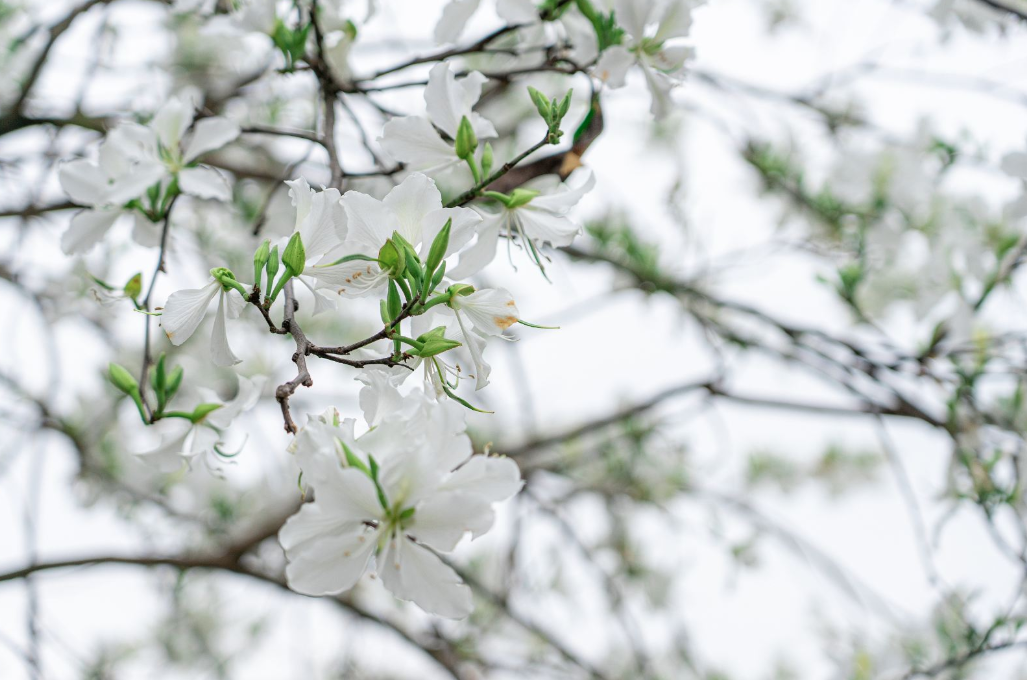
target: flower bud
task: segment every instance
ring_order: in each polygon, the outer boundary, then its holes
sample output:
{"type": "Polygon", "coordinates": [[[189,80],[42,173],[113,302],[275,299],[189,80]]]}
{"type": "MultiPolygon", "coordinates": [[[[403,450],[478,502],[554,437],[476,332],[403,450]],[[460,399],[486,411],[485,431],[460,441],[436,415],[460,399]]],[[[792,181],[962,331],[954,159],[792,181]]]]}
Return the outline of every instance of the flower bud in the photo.
{"type": "Polygon", "coordinates": [[[259,287],[261,279],[262,272],[269,261],[270,257],[270,241],[266,238],[255,253],[253,258],[254,270],[254,286],[259,287]]]}
{"type": "Polygon", "coordinates": [[[455,153],[461,160],[466,160],[474,155],[478,145],[478,140],[472,125],[467,117],[462,116],[457,132],[455,142],[455,153]]]}
{"type": "Polygon", "coordinates": [[[306,263],[306,257],[305,250],[300,233],[296,231],[290,239],[282,255],[282,262],[292,276],[299,276],[304,270],[306,263]]]}

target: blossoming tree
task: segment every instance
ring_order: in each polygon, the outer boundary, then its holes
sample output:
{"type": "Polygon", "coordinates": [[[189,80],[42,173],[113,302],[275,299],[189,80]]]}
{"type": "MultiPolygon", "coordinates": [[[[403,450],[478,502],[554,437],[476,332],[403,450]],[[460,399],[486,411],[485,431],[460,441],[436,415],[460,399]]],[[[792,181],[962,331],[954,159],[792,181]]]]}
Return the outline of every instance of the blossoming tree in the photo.
{"type": "MultiPolygon", "coordinates": [[[[45,371],[0,362],[10,454],[0,471],[19,470],[34,442],[54,433],[75,453],[78,500],[106,509],[143,532],[151,549],[39,556],[35,510],[24,512],[25,564],[4,564],[0,583],[25,582],[24,637],[7,645],[29,677],[49,677],[51,649],[39,611],[43,574],[86,565],[155,566],[173,605],[153,639],[97,653],[67,677],[152,677],[162,665],[138,650],[155,646],[175,665],[259,678],[263,671],[225,651],[241,640],[281,642],[284,617],[264,626],[267,611],[215,617],[236,579],[261,584],[290,601],[307,595],[349,613],[347,632],[368,626],[400,652],[348,651],[340,678],[382,672],[407,677],[720,678],[682,633],[675,588],[689,560],[679,552],[677,502],[687,498],[736,515],[752,535],[714,526],[737,563],[751,567],[757,535],[773,537],[866,610],[893,615],[891,604],[819,549],[757,511],[746,495],[765,484],[791,490],[807,477],[844,489],[872,479],[883,460],[894,477],[935,611],[832,655],[833,672],[849,677],[962,677],[996,653],[1023,647],[1025,545],[1023,322],[1012,318],[1024,252],[1024,194],[996,197],[961,192],[961,166],[986,166],[1012,183],[1027,178],[1023,152],[991,153],[924,123],[899,140],[844,99],[846,84],[884,67],[868,62],[791,92],[692,67],[702,36],[693,23],[748,15],[741,2],[689,0],[453,0],[439,4],[336,0],[90,0],[80,5],[0,4],[5,74],[0,96],[0,161],[11,167],[0,273],[19,303],[37,308],[46,328],[34,332],[20,310],[6,315],[20,343],[49,358],[45,371]],[[660,186],[673,223],[683,226],[682,121],[696,117],[725,139],[779,224],[775,235],[815,302],[789,291],[774,309],[717,291],[717,271],[735,250],[710,257],[667,250],[689,230],[659,241],[637,196],[660,186]],[[833,444],[808,469],[757,446],[745,456],[743,492],[719,492],[682,453],[683,434],[654,414],[679,399],[694,399],[698,412],[717,402],[864,422],[875,435],[872,454],[833,444]],[[976,610],[966,585],[945,578],[891,421],[911,421],[938,439],[945,517],[967,511],[1019,576],[1016,598],[976,610]],[[548,303],[580,297],[570,271],[588,263],[607,268],[603,301],[630,290],[669,304],[691,329],[650,331],[610,322],[581,338],[557,328],[575,316],[548,303]],[[537,365],[563,383],[589,353],[600,370],[579,375],[581,398],[604,394],[609,412],[562,428],[555,417],[510,419],[537,365]],[[826,164],[803,156],[803,146],[744,117],[749,106],[777,106],[835,154],[826,164]],[[651,355],[648,397],[625,400],[607,371],[630,367],[634,351],[651,355]],[[766,398],[742,382],[755,354],[785,370],[766,398]],[[662,142],[597,156],[634,125],[662,142]],[[797,370],[812,374],[826,397],[786,388],[797,370]],[[526,362],[515,347],[536,337],[549,344],[549,356],[526,362]],[[618,163],[641,168],[633,179],[603,179],[618,163]],[[76,40],[89,59],[77,64],[59,51],[76,40]],[[795,310],[816,303],[832,311],[805,319],[795,310]],[[605,208],[585,225],[582,203],[605,208]],[[421,34],[398,31],[408,11],[421,34]]],[[[936,37],[1019,34],[1027,17],[1012,1],[957,0],[927,7],[936,37]]],[[[298,651],[314,677],[327,677],[314,646],[314,635],[298,651]]],[[[778,3],[766,18],[771,29],[796,20],[792,3],[778,3]]],[[[37,498],[41,463],[28,462],[26,498],[37,498]]],[[[586,296],[578,301],[590,314],[606,303],[586,296]]]]}

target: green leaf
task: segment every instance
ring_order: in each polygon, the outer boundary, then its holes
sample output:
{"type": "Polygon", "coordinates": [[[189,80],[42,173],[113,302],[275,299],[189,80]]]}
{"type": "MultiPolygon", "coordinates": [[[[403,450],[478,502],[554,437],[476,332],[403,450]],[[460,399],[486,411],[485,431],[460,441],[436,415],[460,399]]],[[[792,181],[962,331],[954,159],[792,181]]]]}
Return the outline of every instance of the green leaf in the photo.
{"type": "Polygon", "coordinates": [[[336,440],[343,450],[346,462],[349,466],[360,470],[369,476],[371,475],[366,464],[358,458],[346,444],[345,442],[338,438],[336,440]]]}
{"type": "Polygon", "coordinates": [[[306,255],[300,232],[295,232],[290,239],[282,255],[282,262],[289,272],[294,276],[298,276],[303,272],[306,262],[306,255]]]}
{"type": "Polygon", "coordinates": [[[529,94],[538,112],[543,119],[548,124],[550,120],[551,113],[549,100],[540,92],[533,87],[529,86],[528,88],[529,94]]]}
{"type": "Polygon", "coordinates": [[[132,276],[122,289],[124,293],[129,299],[136,300],[142,291],[142,273],[137,273],[133,277],[132,276]]]}
{"type": "Polygon", "coordinates": [[[388,510],[388,502],[380,483],[379,484],[378,476],[379,466],[373,455],[369,454],[368,457],[369,460],[370,476],[375,485],[379,501],[383,509],[388,510]]]}
{"type": "Polygon", "coordinates": [[[432,357],[455,348],[461,346],[461,343],[455,340],[448,339],[444,338],[433,338],[424,343],[421,348],[412,350],[409,354],[424,358],[432,357]]]}
{"type": "Polygon", "coordinates": [[[189,420],[194,424],[199,422],[212,412],[222,407],[224,405],[217,403],[202,403],[195,407],[191,414],[189,416],[189,420]]]}

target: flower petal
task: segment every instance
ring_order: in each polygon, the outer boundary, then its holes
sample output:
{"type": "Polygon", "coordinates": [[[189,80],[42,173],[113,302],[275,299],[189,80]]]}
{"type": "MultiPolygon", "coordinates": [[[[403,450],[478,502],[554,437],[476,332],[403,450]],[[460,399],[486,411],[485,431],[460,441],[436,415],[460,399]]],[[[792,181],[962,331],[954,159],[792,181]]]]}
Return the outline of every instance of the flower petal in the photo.
{"type": "Polygon", "coordinates": [[[470,18],[478,8],[480,0],[452,0],[445,7],[441,16],[434,29],[434,36],[436,43],[451,43],[457,41],[470,18]]]}
{"type": "Polygon", "coordinates": [[[183,192],[202,199],[214,199],[226,202],[232,200],[231,188],[225,177],[212,168],[205,166],[199,166],[180,170],[178,177],[179,187],[183,192]]]}
{"type": "Polygon", "coordinates": [[[214,279],[203,288],[179,290],[171,295],[165,305],[161,317],[161,325],[172,344],[177,346],[182,344],[193,334],[205,315],[210,302],[221,288],[221,284],[214,279]]]}
{"type": "Polygon", "coordinates": [[[493,525],[495,516],[489,502],[483,497],[471,493],[451,492],[440,494],[436,494],[423,501],[417,506],[409,532],[413,536],[420,542],[442,552],[451,552],[466,533],[471,533],[475,536],[479,536],[487,532],[493,525]]]}
{"type": "Polygon", "coordinates": [[[386,151],[395,159],[406,164],[413,169],[434,172],[462,162],[456,155],[454,148],[445,142],[428,120],[420,116],[409,116],[392,119],[385,124],[379,142],[386,151]]]}
{"type": "Polygon", "coordinates": [[[205,153],[221,148],[238,137],[240,133],[240,128],[235,122],[220,116],[216,116],[199,120],[194,126],[189,140],[186,144],[183,153],[183,162],[188,163],[205,153]]]}
{"type": "Polygon", "coordinates": [[[347,192],[341,199],[346,214],[349,240],[364,247],[360,250],[350,252],[362,252],[376,257],[380,249],[391,236],[394,229],[393,224],[394,218],[390,210],[380,201],[366,194],[352,190],[347,192]]]}
{"type": "Polygon", "coordinates": [[[452,473],[439,487],[439,491],[457,491],[476,494],[491,502],[498,502],[511,497],[519,491],[523,484],[518,466],[513,459],[503,456],[474,455],[463,465],[452,473]]]}
{"type": "Polygon", "coordinates": [[[332,289],[335,293],[348,297],[362,297],[379,290],[386,284],[388,275],[380,269],[377,263],[363,260],[355,260],[333,265],[319,265],[309,266],[303,271],[304,276],[310,276],[316,280],[318,289],[332,289]]]}
{"type": "Polygon", "coordinates": [[[528,24],[540,21],[539,13],[534,0],[497,0],[496,7],[498,15],[509,24],[528,24]]]}
{"type": "Polygon", "coordinates": [[[421,234],[420,256],[426,258],[436,237],[445,225],[447,221],[452,220],[449,239],[445,257],[452,255],[464,247],[474,235],[475,228],[482,220],[480,214],[470,208],[441,208],[423,214],[420,220],[421,225],[418,230],[421,234]]]}
{"type": "Polygon", "coordinates": [[[485,216],[478,231],[477,241],[471,246],[462,252],[456,267],[448,271],[448,275],[455,281],[463,280],[479,272],[494,259],[501,227],[506,221],[506,216],[505,212],[485,216]]]}
{"type": "Polygon", "coordinates": [[[96,206],[104,204],[108,187],[105,175],[97,164],[84,159],[75,159],[62,164],[59,171],[59,181],[63,190],[74,201],[83,205],[96,206]]]}
{"type": "Polygon", "coordinates": [[[229,345],[227,336],[226,323],[225,296],[229,293],[222,291],[219,297],[219,301],[211,336],[211,357],[214,364],[218,366],[231,366],[242,362],[232,351],[229,345]]]}
{"type": "Polygon", "coordinates": [[[409,242],[415,246],[422,240],[422,219],[430,212],[442,209],[441,195],[434,181],[422,173],[416,172],[411,174],[389,192],[381,202],[394,214],[393,228],[397,231],[409,242]]]}
{"type": "Polygon", "coordinates": [[[62,236],[61,241],[61,250],[68,255],[77,254],[86,252],[102,239],[116,220],[123,212],[119,209],[114,208],[110,209],[83,210],[73,217],[68,228],[62,236]]]}
{"type": "Polygon", "coordinates": [[[608,48],[601,54],[593,71],[594,76],[605,83],[609,87],[613,89],[624,87],[628,70],[636,61],[635,56],[622,46],[616,45],[608,48]]]}
{"type": "Polygon", "coordinates": [[[387,545],[378,563],[378,572],[384,584],[397,598],[413,602],[427,612],[454,619],[466,618],[473,609],[473,594],[452,568],[442,562],[434,553],[406,538],[393,536],[387,545]]]}
{"type": "Polygon", "coordinates": [[[299,512],[288,520],[279,532],[279,538],[287,556],[286,577],[289,587],[296,592],[313,596],[336,594],[353,587],[366,571],[376,544],[376,530],[361,523],[340,526],[336,519],[330,516],[316,503],[304,505],[299,512]]]}
{"type": "Polygon", "coordinates": [[[458,296],[453,298],[452,306],[465,316],[476,330],[486,335],[500,335],[508,328],[518,321],[519,313],[512,295],[504,288],[478,290],[467,296],[458,296]]]}
{"type": "Polygon", "coordinates": [[[194,114],[192,105],[184,103],[178,98],[171,98],[158,110],[151,121],[150,126],[156,133],[162,145],[173,152],[178,153],[183,135],[192,123],[194,114]]]}

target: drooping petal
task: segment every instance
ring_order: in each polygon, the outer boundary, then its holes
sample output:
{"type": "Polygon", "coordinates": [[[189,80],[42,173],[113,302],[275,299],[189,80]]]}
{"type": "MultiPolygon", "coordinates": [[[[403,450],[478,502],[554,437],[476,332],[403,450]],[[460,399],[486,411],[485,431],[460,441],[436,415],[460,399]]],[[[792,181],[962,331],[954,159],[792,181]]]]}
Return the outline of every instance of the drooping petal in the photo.
{"type": "Polygon", "coordinates": [[[504,213],[486,215],[478,230],[477,241],[471,246],[463,251],[457,264],[448,274],[455,281],[463,280],[479,272],[494,259],[501,227],[507,221],[504,213]]]}
{"type": "Polygon", "coordinates": [[[220,116],[216,116],[199,120],[193,127],[193,131],[183,151],[183,162],[188,163],[205,153],[221,148],[238,137],[240,133],[240,128],[235,122],[220,116]]]}
{"type": "Polygon", "coordinates": [[[413,169],[428,172],[434,172],[462,162],[456,155],[453,147],[445,142],[428,120],[420,116],[408,116],[392,119],[385,124],[379,142],[382,146],[393,158],[406,164],[413,169]]]}
{"type": "Polygon", "coordinates": [[[214,364],[220,366],[231,366],[242,362],[232,351],[228,343],[226,323],[225,295],[230,294],[222,289],[216,314],[211,337],[211,357],[214,364]]]}
{"type": "Polygon", "coordinates": [[[422,173],[416,172],[411,174],[389,192],[381,202],[394,214],[393,228],[401,234],[407,241],[416,246],[422,239],[422,220],[428,213],[442,209],[441,195],[434,181],[422,173]]]}
{"type": "Polygon", "coordinates": [[[634,55],[622,46],[616,45],[608,48],[600,55],[593,72],[594,76],[613,89],[624,87],[628,70],[636,61],[634,55]]]}
{"type": "Polygon", "coordinates": [[[674,104],[671,95],[671,90],[677,83],[665,74],[643,64],[643,72],[652,96],[650,111],[657,121],[665,119],[674,109],[674,104]]]}
{"type": "Polygon", "coordinates": [[[506,499],[517,493],[523,485],[518,466],[513,459],[503,456],[474,455],[463,465],[452,473],[439,487],[439,491],[457,491],[476,494],[492,502],[498,502],[506,499]]]}
{"type": "Polygon", "coordinates": [[[504,288],[478,290],[467,296],[458,296],[453,298],[452,306],[466,316],[476,330],[487,335],[499,335],[519,320],[519,313],[512,295],[504,288]]]}
{"type": "Polygon", "coordinates": [[[365,385],[359,392],[359,404],[369,427],[374,427],[380,424],[385,417],[399,411],[403,404],[403,398],[396,386],[399,380],[404,379],[404,375],[395,373],[389,368],[378,366],[369,366],[356,379],[365,385]]]}
{"type": "Polygon", "coordinates": [[[530,204],[514,211],[514,218],[527,237],[538,243],[548,243],[555,247],[562,247],[570,244],[580,230],[579,225],[568,218],[558,214],[544,210],[531,208],[530,204]]]}
{"type": "Polygon", "coordinates": [[[229,202],[232,196],[230,185],[223,175],[212,168],[205,166],[198,166],[181,170],[178,176],[179,187],[185,193],[203,199],[214,199],[229,202]]]}
{"type": "Polygon", "coordinates": [[[473,609],[473,594],[452,568],[442,562],[434,553],[406,538],[394,536],[388,543],[378,563],[378,572],[384,584],[397,598],[413,602],[426,611],[446,618],[461,619],[469,615],[473,609]]]}
{"type": "MultiPolygon", "coordinates": [[[[302,276],[298,278],[299,282],[309,290],[314,299],[314,315],[316,316],[328,311],[336,309],[336,300],[330,297],[322,290],[316,290],[310,281],[313,277],[302,276]]],[[[313,282],[317,283],[316,278],[313,282]]]]}
{"type": "Polygon", "coordinates": [[[181,471],[192,456],[191,452],[185,452],[186,438],[190,435],[193,426],[189,425],[174,435],[162,435],[161,442],[155,449],[136,454],[137,458],[146,465],[155,469],[164,474],[170,474],[181,471]]]}
{"type": "Polygon", "coordinates": [[[227,429],[240,414],[253,408],[259,400],[266,380],[266,376],[256,376],[252,379],[239,375],[238,380],[238,387],[236,396],[221,407],[212,412],[206,417],[205,422],[222,429],[227,429]]]}
{"type": "Polygon", "coordinates": [[[434,36],[436,43],[451,43],[458,40],[468,21],[478,8],[480,0],[451,0],[445,7],[442,14],[434,30],[434,36]]]}
{"type": "Polygon", "coordinates": [[[103,205],[106,201],[107,187],[107,178],[98,165],[84,159],[75,159],[61,164],[58,176],[62,188],[75,203],[91,206],[103,205]]]}
{"type": "Polygon", "coordinates": [[[376,544],[376,530],[361,523],[342,525],[334,517],[326,516],[318,503],[305,504],[299,512],[288,520],[279,532],[279,539],[287,554],[286,578],[289,587],[297,592],[313,596],[336,594],[351,588],[366,571],[376,544]]]}
{"type": "Polygon", "coordinates": [[[468,330],[459,312],[455,313],[462,336],[462,340],[470,355],[474,366],[474,376],[476,383],[475,391],[483,389],[488,384],[488,380],[492,367],[483,359],[483,354],[486,343],[485,339],[472,331],[468,330]]]}
{"type": "Polygon", "coordinates": [[[62,236],[61,241],[61,250],[68,255],[77,254],[86,252],[102,239],[116,220],[122,213],[121,209],[113,208],[106,209],[83,210],[73,217],[68,228],[62,236]]]}
{"type": "Polygon", "coordinates": [[[137,211],[134,215],[134,223],[132,233],[133,240],[138,244],[145,247],[156,247],[160,245],[164,225],[163,221],[155,223],[151,221],[137,211]]]}
{"type": "Polygon", "coordinates": [[[161,325],[172,344],[177,346],[182,344],[193,334],[205,315],[210,302],[222,287],[218,281],[212,279],[206,286],[200,289],[189,289],[177,291],[170,296],[164,307],[161,317],[161,325]]]}

